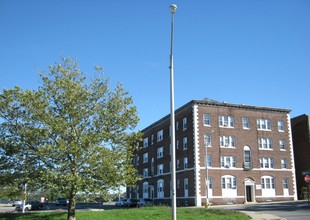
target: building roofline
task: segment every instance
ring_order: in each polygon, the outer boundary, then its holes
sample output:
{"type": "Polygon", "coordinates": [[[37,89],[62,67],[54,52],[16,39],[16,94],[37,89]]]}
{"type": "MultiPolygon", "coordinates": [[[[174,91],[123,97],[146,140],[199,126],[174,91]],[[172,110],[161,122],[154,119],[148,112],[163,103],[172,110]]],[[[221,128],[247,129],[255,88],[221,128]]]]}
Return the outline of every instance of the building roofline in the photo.
{"type": "MultiPolygon", "coordinates": [[[[290,113],[291,111],[290,109],[276,108],[268,107],[254,106],[243,104],[233,104],[225,102],[221,102],[209,99],[205,99],[203,100],[192,100],[175,110],[175,115],[176,115],[189,107],[191,107],[196,104],[198,105],[207,106],[219,107],[232,108],[248,110],[257,111],[279,112],[284,113],[290,113]]],[[[157,121],[151,124],[142,130],[142,132],[148,130],[152,127],[160,124],[167,120],[170,120],[170,112],[169,114],[163,117],[157,121]]]]}

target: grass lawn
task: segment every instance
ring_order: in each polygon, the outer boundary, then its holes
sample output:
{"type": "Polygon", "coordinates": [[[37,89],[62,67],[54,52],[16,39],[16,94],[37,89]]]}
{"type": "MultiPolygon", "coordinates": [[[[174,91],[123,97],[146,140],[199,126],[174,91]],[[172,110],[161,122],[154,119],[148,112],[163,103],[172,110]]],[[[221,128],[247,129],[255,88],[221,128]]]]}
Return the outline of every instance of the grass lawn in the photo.
{"type": "MultiPolygon", "coordinates": [[[[172,211],[170,207],[164,207],[166,206],[159,207],[153,206],[155,207],[149,207],[126,209],[120,209],[100,211],[76,211],[76,219],[79,220],[144,220],[170,220],[172,217],[172,211]]],[[[228,210],[222,210],[199,208],[177,208],[177,219],[180,220],[243,220],[249,220],[250,218],[244,214],[236,211],[228,210]]],[[[34,220],[32,219],[41,220],[66,220],[67,214],[66,212],[55,211],[53,212],[36,212],[21,214],[23,213],[0,213],[0,220],[34,220]]]]}

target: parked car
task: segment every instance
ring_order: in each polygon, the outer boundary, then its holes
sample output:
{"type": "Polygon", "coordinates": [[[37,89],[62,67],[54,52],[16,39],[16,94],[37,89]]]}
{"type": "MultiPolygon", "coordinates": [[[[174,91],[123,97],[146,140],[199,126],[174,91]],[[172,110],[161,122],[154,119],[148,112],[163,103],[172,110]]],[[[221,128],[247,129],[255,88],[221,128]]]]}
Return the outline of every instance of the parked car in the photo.
{"type": "Polygon", "coordinates": [[[119,199],[115,204],[116,207],[125,207],[127,200],[128,199],[119,199]]]}
{"type": "Polygon", "coordinates": [[[154,204],[154,203],[153,199],[149,199],[145,198],[144,199],[140,199],[138,202],[137,206],[139,207],[144,206],[153,206],[154,204]]]}
{"type": "Polygon", "coordinates": [[[12,203],[13,208],[15,206],[22,205],[22,200],[20,199],[15,199],[12,203]]]}
{"type": "Polygon", "coordinates": [[[128,207],[138,207],[138,205],[139,199],[127,199],[125,206],[128,207]]]}
{"type": "MultiPolygon", "coordinates": [[[[24,210],[26,211],[35,210],[39,210],[43,208],[43,204],[36,200],[28,200],[25,202],[25,206],[24,210]]],[[[23,206],[22,204],[17,206],[16,206],[15,210],[17,211],[21,211],[23,210],[23,206]]]]}
{"type": "Polygon", "coordinates": [[[60,205],[67,206],[69,202],[69,200],[65,198],[57,198],[55,201],[55,205],[58,206],[60,205]]]}

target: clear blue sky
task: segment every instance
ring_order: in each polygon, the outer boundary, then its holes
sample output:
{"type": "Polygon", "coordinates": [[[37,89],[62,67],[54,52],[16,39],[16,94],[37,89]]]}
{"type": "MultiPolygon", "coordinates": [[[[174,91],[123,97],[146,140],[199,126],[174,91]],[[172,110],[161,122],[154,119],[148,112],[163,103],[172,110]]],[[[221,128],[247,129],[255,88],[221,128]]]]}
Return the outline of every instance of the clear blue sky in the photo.
{"type": "Polygon", "coordinates": [[[241,103],[250,105],[291,109],[291,117],[310,113],[310,75],[310,0],[177,0],[173,1],[163,0],[36,0],[0,0],[0,91],[17,85],[26,89],[36,89],[39,84],[38,72],[46,71],[49,65],[60,61],[61,56],[77,58],[82,70],[91,76],[93,65],[102,66],[113,82],[122,82],[125,88],[134,97],[134,103],[138,108],[140,119],[138,129],[142,129],[170,112],[169,79],[170,28],[171,23],[170,4],[175,3],[178,7],[175,17],[175,38],[174,53],[175,75],[175,108],[179,107],[191,100],[207,98],[236,104],[241,103]]]}

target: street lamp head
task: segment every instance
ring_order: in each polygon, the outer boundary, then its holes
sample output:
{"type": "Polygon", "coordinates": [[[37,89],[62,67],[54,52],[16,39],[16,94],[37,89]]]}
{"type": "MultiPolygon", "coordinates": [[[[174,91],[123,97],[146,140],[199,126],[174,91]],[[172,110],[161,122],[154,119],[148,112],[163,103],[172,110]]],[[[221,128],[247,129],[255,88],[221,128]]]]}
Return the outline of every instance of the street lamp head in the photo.
{"type": "Polygon", "coordinates": [[[170,10],[173,15],[176,11],[177,7],[177,5],[173,4],[172,4],[170,6],[170,10]]]}

